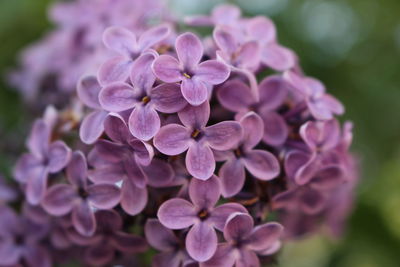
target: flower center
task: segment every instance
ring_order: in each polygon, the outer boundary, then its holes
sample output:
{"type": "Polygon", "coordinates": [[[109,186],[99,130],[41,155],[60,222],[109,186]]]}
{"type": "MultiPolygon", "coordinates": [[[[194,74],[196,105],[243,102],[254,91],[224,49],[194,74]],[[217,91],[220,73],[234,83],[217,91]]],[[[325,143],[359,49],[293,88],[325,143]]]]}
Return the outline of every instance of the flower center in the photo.
{"type": "Polygon", "coordinates": [[[150,102],[151,98],[148,96],[144,96],[141,101],[142,101],[143,104],[146,104],[150,102]]]}
{"type": "Polygon", "coordinates": [[[196,140],[199,140],[202,136],[202,132],[200,130],[196,129],[191,133],[191,137],[196,140]]]}
{"type": "Polygon", "coordinates": [[[207,210],[203,209],[198,213],[198,217],[202,220],[204,220],[208,218],[209,214],[207,210]]]}
{"type": "Polygon", "coordinates": [[[189,79],[191,78],[191,74],[190,76],[189,74],[185,72],[184,71],[183,76],[189,79]]]}
{"type": "Polygon", "coordinates": [[[240,147],[234,150],[235,157],[236,156],[238,158],[242,157],[243,156],[243,152],[241,148],[240,147]]]}
{"type": "Polygon", "coordinates": [[[78,194],[81,198],[85,199],[89,196],[87,192],[84,188],[79,188],[78,190],[78,194]]]}

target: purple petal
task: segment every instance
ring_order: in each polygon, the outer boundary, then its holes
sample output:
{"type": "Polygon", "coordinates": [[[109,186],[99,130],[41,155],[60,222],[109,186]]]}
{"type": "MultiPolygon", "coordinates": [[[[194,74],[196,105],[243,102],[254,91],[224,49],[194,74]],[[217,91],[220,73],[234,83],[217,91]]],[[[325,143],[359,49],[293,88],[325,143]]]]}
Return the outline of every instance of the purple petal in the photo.
{"type": "Polygon", "coordinates": [[[167,38],[171,31],[170,27],[167,25],[161,25],[154,27],[146,31],[139,37],[139,42],[138,40],[139,45],[142,50],[143,51],[151,47],[167,38]]]}
{"type": "Polygon", "coordinates": [[[220,195],[220,183],[218,178],[214,175],[205,181],[197,179],[192,179],[189,186],[189,195],[192,202],[197,208],[202,209],[212,209],[219,199],[220,195]]]}
{"type": "Polygon", "coordinates": [[[243,144],[245,149],[250,149],[254,147],[262,140],[264,133],[264,125],[263,121],[260,116],[253,112],[249,112],[239,120],[243,130],[243,144]]]}
{"type": "Polygon", "coordinates": [[[48,147],[50,139],[51,130],[44,120],[39,119],[35,121],[32,127],[31,132],[27,140],[27,146],[30,152],[36,156],[37,158],[41,158],[45,155],[47,154],[48,147]]]}
{"type": "Polygon", "coordinates": [[[181,87],[181,91],[183,96],[186,100],[188,102],[193,106],[198,106],[205,102],[208,98],[208,89],[205,81],[201,79],[196,76],[192,77],[194,78],[184,78],[182,81],[181,87]]]}
{"type": "Polygon", "coordinates": [[[130,74],[131,64],[132,66],[133,61],[124,57],[114,57],[104,62],[100,67],[98,73],[98,79],[100,84],[104,86],[110,84],[114,82],[126,82],[130,74]]]}
{"type": "Polygon", "coordinates": [[[296,60],[292,51],[287,48],[284,47],[274,43],[271,43],[264,47],[262,51],[261,58],[262,62],[273,69],[279,71],[284,71],[294,67],[296,62],[296,60]]]}
{"type": "Polygon", "coordinates": [[[169,163],[161,160],[159,159],[153,159],[149,165],[147,166],[141,166],[142,169],[147,178],[148,182],[148,186],[149,185],[153,187],[161,187],[166,186],[171,183],[171,182],[174,178],[174,174],[175,174],[173,169],[169,163]]]}
{"type": "Polygon", "coordinates": [[[280,166],[278,161],[275,156],[271,153],[267,151],[261,150],[252,150],[251,152],[247,153],[245,157],[243,158],[245,167],[251,174],[258,178],[262,180],[270,180],[278,176],[280,172],[280,166]]]}
{"type": "Polygon", "coordinates": [[[167,55],[160,55],[154,62],[152,66],[153,71],[156,76],[161,80],[168,83],[173,83],[181,81],[183,76],[182,75],[182,71],[180,67],[179,63],[177,59],[171,56],[167,55]]]}
{"type": "Polygon", "coordinates": [[[283,144],[286,140],[288,136],[289,132],[288,127],[285,121],[282,116],[277,113],[273,112],[267,112],[263,114],[261,113],[260,115],[262,118],[264,122],[264,134],[263,141],[268,144],[274,146],[279,146],[283,144]]]}
{"type": "Polygon", "coordinates": [[[231,29],[233,29],[228,27],[219,26],[214,29],[213,33],[213,37],[219,49],[220,49],[225,53],[229,55],[229,56],[234,54],[238,49],[238,47],[239,43],[231,29]]]}
{"type": "Polygon", "coordinates": [[[158,150],[164,154],[169,155],[177,155],[182,153],[188,149],[189,145],[190,138],[190,134],[186,128],[180,125],[176,124],[170,124],[161,128],[155,136],[154,139],[154,145],[158,150]]]}
{"type": "Polygon", "coordinates": [[[216,25],[232,25],[240,19],[241,14],[241,10],[236,5],[230,4],[221,4],[217,6],[212,10],[212,17],[216,25]]]}
{"type": "Polygon", "coordinates": [[[107,48],[113,50],[118,53],[127,57],[130,57],[134,50],[137,46],[136,37],[134,33],[123,27],[114,26],[106,29],[103,34],[103,42],[107,48]]]}
{"type": "Polygon", "coordinates": [[[31,176],[28,178],[26,188],[26,197],[27,199],[30,204],[35,205],[39,204],[45,193],[47,185],[48,172],[47,169],[38,167],[33,170],[30,174],[31,176]]]}
{"type": "Polygon", "coordinates": [[[227,203],[221,205],[217,207],[213,210],[209,220],[213,225],[215,228],[221,231],[224,229],[226,222],[231,214],[238,212],[239,213],[247,213],[247,212],[246,208],[241,205],[237,203],[227,203]]]}
{"type": "Polygon", "coordinates": [[[147,178],[144,174],[142,170],[138,165],[135,159],[131,156],[130,156],[125,159],[124,158],[123,164],[127,175],[130,180],[137,186],[141,188],[145,187],[147,183],[147,178]]]}
{"type": "Polygon", "coordinates": [[[267,249],[271,247],[282,237],[283,233],[283,226],[278,223],[272,222],[255,227],[251,234],[248,238],[247,243],[250,249],[258,251],[267,249]]]}
{"type": "Polygon", "coordinates": [[[272,200],[273,205],[273,209],[290,209],[297,205],[297,188],[295,188],[280,193],[274,196],[272,200]]]}
{"type": "Polygon", "coordinates": [[[74,185],[79,187],[83,187],[86,185],[87,181],[86,182],[87,176],[87,166],[86,159],[84,155],[81,151],[76,151],[72,153],[71,159],[67,167],[66,171],[67,177],[70,183],[74,185]]]}
{"type": "Polygon", "coordinates": [[[324,94],[326,95],[322,96],[323,101],[328,109],[335,114],[340,115],[342,115],[344,112],[344,107],[342,104],[342,103],[332,96],[328,94],[324,94]]]}
{"type": "Polygon", "coordinates": [[[107,112],[103,111],[93,111],[84,118],[81,124],[79,131],[79,135],[81,140],[86,144],[93,144],[102,134],[104,130],[104,122],[108,114],[107,112]]]}
{"type": "Polygon", "coordinates": [[[284,79],[294,88],[300,93],[307,97],[312,95],[312,90],[309,85],[309,83],[306,78],[303,77],[293,71],[286,71],[283,75],[284,79]]]}
{"type": "Polygon", "coordinates": [[[130,215],[133,216],[140,213],[145,207],[147,203],[148,199],[147,191],[146,187],[142,188],[137,187],[130,179],[124,179],[121,190],[121,205],[124,211],[130,215]]]}
{"type": "Polygon", "coordinates": [[[310,157],[309,155],[303,152],[297,151],[292,151],[287,154],[287,155],[285,159],[285,169],[286,175],[290,178],[294,178],[295,175],[297,171],[309,161],[310,157]]]}
{"type": "Polygon", "coordinates": [[[179,111],[183,109],[187,104],[186,100],[183,97],[179,85],[175,84],[161,84],[151,90],[151,102],[154,106],[156,110],[165,113],[174,113],[179,111]]]}
{"type": "Polygon", "coordinates": [[[259,86],[260,98],[260,104],[263,110],[272,110],[276,109],[281,106],[287,97],[289,85],[281,76],[274,75],[268,77],[261,81],[259,86]]]}
{"type": "Polygon", "coordinates": [[[134,156],[137,163],[144,166],[148,166],[152,160],[154,155],[154,150],[153,146],[147,143],[140,140],[134,139],[133,139],[129,141],[129,144],[134,151],[134,156]]]}
{"type": "Polygon", "coordinates": [[[98,96],[101,89],[101,87],[97,80],[98,79],[94,76],[83,76],[78,82],[77,89],[77,93],[80,100],[87,106],[94,109],[100,109],[101,107],[99,103],[98,96]]]}
{"type": "Polygon", "coordinates": [[[24,253],[24,258],[27,263],[28,266],[30,266],[51,267],[52,265],[50,256],[48,250],[43,247],[39,245],[35,245],[37,246],[29,246],[23,251],[24,253]]]}
{"type": "Polygon", "coordinates": [[[96,222],[95,217],[92,210],[87,201],[80,201],[82,202],[76,204],[72,211],[72,221],[73,225],[77,231],[78,232],[82,235],[87,236],[91,236],[94,234],[96,227],[96,222]]]}
{"type": "Polygon", "coordinates": [[[228,66],[225,64],[216,60],[208,60],[203,62],[198,66],[198,67],[195,73],[195,77],[203,81],[211,84],[214,85],[222,83],[227,80],[230,74],[230,70],[228,66]]]}
{"type": "Polygon", "coordinates": [[[203,180],[209,179],[212,175],[215,169],[215,161],[212,150],[206,145],[200,142],[193,142],[190,146],[187,152],[185,160],[187,169],[190,174],[196,178],[203,180]]]}
{"type": "Polygon", "coordinates": [[[109,114],[106,118],[104,122],[104,128],[105,132],[110,139],[115,142],[121,143],[125,143],[130,137],[131,135],[129,131],[128,127],[124,120],[119,114],[113,113],[114,114],[109,114]]]}
{"type": "Polygon", "coordinates": [[[90,246],[84,251],[84,261],[91,265],[92,266],[103,266],[111,262],[113,259],[115,255],[115,251],[111,244],[98,243],[98,244],[90,246]]]}
{"type": "Polygon", "coordinates": [[[88,175],[89,178],[92,182],[97,183],[105,183],[114,184],[126,178],[126,173],[124,168],[122,164],[117,164],[113,163],[111,164],[107,164],[98,166],[94,169],[89,170],[88,175]]]}
{"type": "Polygon", "coordinates": [[[100,91],[99,98],[101,105],[104,109],[109,111],[118,112],[126,110],[134,107],[138,102],[138,96],[139,92],[129,85],[130,84],[120,82],[116,82],[106,86],[100,91]]]}
{"type": "Polygon", "coordinates": [[[308,183],[313,177],[318,170],[319,170],[320,166],[319,160],[314,156],[309,159],[304,165],[299,168],[294,177],[295,182],[299,185],[303,185],[308,183]]]}
{"type": "Polygon", "coordinates": [[[134,253],[145,252],[148,248],[147,244],[144,238],[131,234],[119,231],[115,233],[114,234],[112,238],[112,243],[119,251],[124,252],[134,253]]]}
{"type": "Polygon", "coordinates": [[[218,89],[217,94],[218,99],[222,106],[231,111],[236,112],[248,110],[255,101],[252,96],[251,89],[245,84],[239,80],[230,80],[225,83],[218,89]]]}
{"type": "Polygon", "coordinates": [[[236,65],[239,67],[250,69],[252,70],[257,68],[259,66],[260,60],[261,49],[259,43],[256,41],[250,41],[248,42],[247,42],[242,45],[237,53],[236,61],[236,65]]]}
{"type": "Polygon", "coordinates": [[[46,211],[52,215],[57,216],[62,216],[68,214],[72,210],[73,206],[73,201],[78,197],[76,191],[72,186],[64,184],[58,184],[49,188],[46,193],[42,201],[42,206],[46,211]]]}
{"type": "Polygon", "coordinates": [[[221,267],[234,266],[236,258],[235,255],[234,250],[229,244],[225,243],[220,243],[222,244],[218,244],[217,249],[215,253],[210,259],[205,262],[202,262],[201,265],[203,267],[221,267]]]}
{"type": "Polygon", "coordinates": [[[301,190],[301,192],[299,196],[299,203],[302,210],[303,211],[307,214],[315,214],[321,211],[324,207],[326,203],[326,197],[320,192],[316,190],[309,188],[306,190],[301,190]]]}
{"type": "Polygon", "coordinates": [[[155,55],[154,54],[149,52],[150,53],[145,53],[136,59],[132,66],[131,71],[130,78],[131,76],[131,81],[134,87],[140,89],[145,92],[148,92],[152,87],[156,79],[156,78],[152,71],[151,67],[155,59],[155,55]]]}
{"type": "Polygon", "coordinates": [[[183,65],[186,68],[190,71],[193,71],[195,67],[200,61],[203,55],[203,46],[199,38],[192,33],[188,32],[177,37],[175,44],[177,54],[180,61],[183,65]]]}
{"type": "Polygon", "coordinates": [[[254,224],[253,219],[249,214],[236,212],[237,213],[232,213],[227,220],[224,229],[223,234],[224,232],[224,237],[227,241],[232,242],[243,241],[246,237],[250,235],[251,231],[253,230],[254,224]]]}
{"type": "Polygon", "coordinates": [[[210,106],[208,102],[204,102],[204,103],[198,106],[194,106],[188,105],[181,111],[178,114],[180,120],[183,124],[184,125],[189,128],[200,130],[206,125],[209,119],[210,115],[210,106]]]}
{"type": "Polygon", "coordinates": [[[92,185],[88,186],[87,190],[88,196],[87,200],[96,208],[101,209],[110,209],[117,205],[120,201],[121,195],[119,188],[114,185],[108,184],[94,184],[96,185],[92,185]]]}
{"type": "Polygon", "coordinates": [[[244,249],[239,250],[240,254],[236,262],[236,266],[239,267],[244,267],[249,266],[256,267],[260,267],[260,262],[258,257],[256,253],[250,250],[244,249]]]}
{"type": "Polygon", "coordinates": [[[117,163],[121,162],[126,154],[129,153],[126,146],[121,144],[112,142],[113,141],[105,140],[102,139],[95,143],[95,148],[98,155],[100,157],[108,162],[117,163]]]}
{"type": "Polygon", "coordinates": [[[315,176],[312,180],[312,187],[319,190],[327,190],[332,189],[343,183],[345,175],[343,170],[340,166],[334,165],[330,166],[328,166],[323,168],[317,172],[315,176]]]}
{"type": "Polygon", "coordinates": [[[166,252],[162,252],[155,255],[152,260],[152,265],[155,267],[181,267],[182,265],[182,257],[181,253],[173,251],[168,251],[166,252]]]}
{"type": "Polygon", "coordinates": [[[5,240],[0,243],[0,264],[4,266],[12,266],[17,265],[20,259],[22,251],[17,247],[15,245],[12,241],[5,240]]]}
{"type": "Polygon", "coordinates": [[[175,248],[175,244],[176,246],[178,244],[178,240],[174,234],[171,230],[165,227],[156,219],[148,219],[146,222],[144,229],[146,238],[150,245],[158,250],[163,251],[167,251],[175,248]]]}
{"type": "Polygon", "coordinates": [[[319,149],[325,151],[329,150],[333,148],[339,143],[340,137],[340,127],[337,121],[333,119],[328,121],[320,122],[308,122],[300,128],[300,134],[302,138],[308,146],[312,151],[319,149]]]}
{"type": "Polygon", "coordinates": [[[159,131],[161,122],[158,114],[152,106],[148,105],[145,106],[141,105],[137,105],[135,109],[132,112],[129,118],[128,122],[130,131],[132,135],[141,140],[147,141],[151,139],[159,131]]]}
{"type": "Polygon", "coordinates": [[[64,142],[60,141],[55,141],[50,145],[48,153],[49,162],[48,163],[48,169],[50,173],[54,173],[58,172],[65,167],[70,159],[71,155],[71,151],[70,149],[64,142]]]}
{"type": "Polygon", "coordinates": [[[235,195],[240,192],[244,185],[245,179],[245,170],[243,164],[240,160],[232,159],[224,163],[221,168],[219,172],[219,176],[221,180],[221,189],[222,195],[226,198],[231,197],[235,195]]]}
{"type": "Polygon", "coordinates": [[[202,222],[198,222],[190,229],[186,237],[186,243],[185,241],[187,251],[190,256],[195,260],[201,262],[205,261],[209,259],[213,256],[216,251],[217,247],[217,236],[215,230],[211,226],[206,223],[202,222]]]}
{"type": "Polygon", "coordinates": [[[206,140],[210,146],[212,148],[216,150],[222,150],[222,151],[230,149],[238,145],[241,140],[243,136],[243,131],[241,126],[239,122],[233,121],[224,121],[219,123],[218,123],[208,127],[205,130],[205,136],[206,140]]]}
{"type": "Polygon", "coordinates": [[[270,43],[275,41],[276,39],[276,29],[274,23],[269,19],[263,16],[258,16],[249,20],[246,26],[246,30],[248,34],[252,37],[253,40],[257,40],[261,43],[270,43]]]}
{"type": "Polygon", "coordinates": [[[196,222],[197,218],[196,210],[192,203],[186,200],[178,198],[174,198],[169,200],[168,200],[161,205],[158,211],[157,216],[161,223],[166,227],[170,229],[183,229],[188,227],[192,225],[196,222]]]}
{"type": "Polygon", "coordinates": [[[30,154],[23,154],[18,160],[15,166],[13,173],[14,177],[18,182],[22,183],[26,183],[29,177],[33,175],[39,171],[37,169],[43,170],[43,166],[41,160],[35,157],[34,155],[30,154]]]}

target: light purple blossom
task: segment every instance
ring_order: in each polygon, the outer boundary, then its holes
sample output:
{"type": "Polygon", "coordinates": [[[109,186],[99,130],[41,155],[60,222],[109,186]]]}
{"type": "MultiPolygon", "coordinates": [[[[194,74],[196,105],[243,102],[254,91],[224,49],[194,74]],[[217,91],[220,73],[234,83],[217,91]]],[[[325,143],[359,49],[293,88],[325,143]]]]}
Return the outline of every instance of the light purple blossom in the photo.
{"type": "Polygon", "coordinates": [[[241,15],[241,10],[237,6],[229,4],[222,4],[215,7],[211,12],[211,16],[204,15],[200,15],[188,17],[184,20],[186,24],[194,26],[216,26],[220,25],[227,26],[238,26],[241,15]]]}

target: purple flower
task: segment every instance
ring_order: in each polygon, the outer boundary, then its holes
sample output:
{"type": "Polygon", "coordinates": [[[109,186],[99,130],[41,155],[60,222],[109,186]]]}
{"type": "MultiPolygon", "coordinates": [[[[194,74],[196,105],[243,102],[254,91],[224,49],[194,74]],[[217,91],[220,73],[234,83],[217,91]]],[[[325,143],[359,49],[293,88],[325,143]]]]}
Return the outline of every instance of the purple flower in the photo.
{"type": "Polygon", "coordinates": [[[51,130],[48,124],[44,120],[40,119],[34,122],[34,124],[27,142],[29,153],[23,155],[18,161],[14,170],[14,175],[17,180],[22,183],[26,183],[26,197],[29,203],[36,205],[40,202],[46,190],[48,175],[56,173],[63,169],[69,161],[71,152],[64,142],[60,141],[51,142],[51,130]]]}
{"type": "Polygon", "coordinates": [[[116,112],[120,112],[125,110],[132,109],[129,119],[129,128],[133,136],[139,139],[146,141],[150,140],[158,131],[160,127],[160,119],[157,111],[167,113],[173,113],[178,111],[185,107],[187,103],[182,96],[178,85],[174,84],[162,84],[154,88],[153,85],[156,79],[150,67],[156,56],[151,52],[141,55],[135,62],[132,67],[131,80],[133,87],[129,84],[120,82],[107,85],[100,91],[100,102],[103,108],[109,111],[116,112]]]}
{"type": "Polygon", "coordinates": [[[238,193],[243,187],[245,180],[245,168],[255,177],[261,180],[270,180],[274,178],[279,174],[280,170],[279,162],[273,154],[265,150],[253,149],[261,140],[263,136],[263,131],[264,127],[262,119],[255,112],[250,112],[241,118],[240,123],[243,129],[243,138],[238,147],[224,154],[227,159],[219,171],[219,176],[221,177],[222,193],[223,197],[230,197],[238,193]]]}
{"type": "Polygon", "coordinates": [[[111,262],[115,256],[116,252],[134,254],[134,253],[145,252],[147,249],[147,244],[145,239],[130,233],[122,231],[123,223],[121,216],[116,212],[112,210],[100,210],[95,213],[96,220],[98,223],[95,235],[93,241],[84,252],[84,258],[86,262],[93,266],[102,266],[111,262]]]}
{"type": "Polygon", "coordinates": [[[203,45],[197,36],[191,33],[185,33],[177,37],[175,46],[178,59],[168,55],[162,55],[155,60],[153,64],[153,70],[156,76],[161,80],[168,83],[182,82],[181,85],[182,96],[192,105],[198,106],[207,100],[209,96],[209,88],[213,85],[222,83],[227,80],[230,74],[229,68],[224,64],[215,60],[208,60],[200,63],[203,55],[203,45]]]}
{"type": "Polygon", "coordinates": [[[323,84],[319,81],[313,78],[307,77],[302,77],[291,70],[284,73],[284,77],[299,94],[302,95],[312,116],[320,120],[327,120],[332,119],[334,115],[340,115],[344,113],[344,107],[339,101],[329,94],[325,93],[325,88],[323,84]]]}
{"type": "Polygon", "coordinates": [[[48,230],[47,225],[42,225],[36,224],[24,217],[18,217],[11,208],[2,207],[0,209],[1,214],[0,223],[0,266],[19,266],[19,263],[25,262],[26,266],[33,267],[39,266],[42,267],[51,267],[51,258],[47,250],[41,242],[45,237],[48,230]]]}
{"type": "Polygon", "coordinates": [[[217,247],[217,236],[214,228],[222,230],[229,215],[234,212],[247,212],[243,206],[235,203],[228,203],[214,207],[220,196],[220,182],[215,175],[206,181],[202,181],[198,179],[192,179],[189,188],[189,194],[191,202],[180,198],[175,198],[168,200],[161,205],[158,211],[158,218],[165,227],[172,229],[183,229],[191,227],[186,237],[186,247],[187,251],[192,258],[200,262],[210,259],[215,252],[217,247]]]}
{"type": "Polygon", "coordinates": [[[274,75],[266,78],[259,84],[258,89],[260,98],[257,102],[249,87],[239,80],[231,80],[222,85],[217,92],[218,99],[222,106],[231,111],[238,113],[237,118],[245,114],[249,111],[254,111],[260,115],[264,123],[264,130],[263,141],[267,144],[274,146],[280,146],[286,141],[289,131],[288,126],[284,118],[276,111],[283,103],[288,93],[288,84],[279,76],[274,75]]]}
{"type": "Polygon", "coordinates": [[[155,255],[152,261],[154,267],[179,267],[192,260],[187,253],[185,248],[180,239],[175,235],[173,231],[169,229],[164,226],[156,219],[147,219],[144,229],[146,238],[150,245],[162,253],[155,255]]]}
{"type": "Polygon", "coordinates": [[[77,93],[79,98],[85,105],[94,110],[85,117],[82,122],[79,131],[80,138],[83,142],[87,144],[91,144],[95,142],[102,134],[104,130],[104,121],[108,113],[102,109],[99,100],[99,95],[101,88],[100,84],[98,82],[96,77],[92,76],[85,76],[80,79],[78,83],[77,89],[77,93]]]}
{"type": "Polygon", "coordinates": [[[92,236],[96,228],[96,222],[93,209],[108,209],[112,208],[118,204],[120,200],[120,191],[117,186],[103,183],[88,185],[87,178],[87,164],[83,153],[79,151],[75,151],[72,156],[71,162],[67,165],[67,177],[70,184],[57,184],[48,189],[42,203],[43,208],[49,213],[56,216],[62,216],[71,212],[72,220],[73,224],[77,231],[83,235],[92,236]]]}
{"type": "Polygon", "coordinates": [[[186,166],[189,173],[199,179],[205,180],[211,177],[215,169],[215,161],[212,149],[219,150],[227,150],[236,146],[242,137],[242,129],[239,123],[234,121],[224,121],[211,126],[206,127],[210,114],[210,107],[208,101],[198,106],[188,106],[177,114],[184,126],[177,124],[169,124],[162,127],[154,139],[154,145],[159,151],[167,155],[179,155],[187,150],[186,159],[186,166]]]}
{"type": "Polygon", "coordinates": [[[184,20],[186,24],[193,26],[211,26],[215,25],[238,26],[240,20],[241,14],[241,10],[237,6],[229,4],[221,4],[217,6],[212,10],[211,16],[205,16],[203,15],[187,17],[184,20]]]}
{"type": "Polygon", "coordinates": [[[268,223],[254,227],[253,219],[250,215],[243,213],[232,213],[229,217],[224,228],[224,237],[227,242],[219,244],[215,254],[212,258],[205,262],[200,264],[201,267],[230,267],[234,266],[251,267],[261,266],[257,254],[268,254],[268,252],[275,252],[280,245],[280,239],[283,233],[283,228],[280,224],[273,222],[268,223]]]}
{"type": "Polygon", "coordinates": [[[161,41],[167,38],[171,31],[170,27],[166,25],[161,25],[152,28],[143,33],[138,40],[133,32],[125,28],[114,26],[106,29],[103,35],[103,41],[106,47],[116,52],[120,56],[114,57],[103,63],[99,70],[98,77],[101,85],[106,85],[118,81],[123,82],[127,80],[132,71],[132,67],[135,60],[139,57],[141,53],[152,47],[161,41]]]}

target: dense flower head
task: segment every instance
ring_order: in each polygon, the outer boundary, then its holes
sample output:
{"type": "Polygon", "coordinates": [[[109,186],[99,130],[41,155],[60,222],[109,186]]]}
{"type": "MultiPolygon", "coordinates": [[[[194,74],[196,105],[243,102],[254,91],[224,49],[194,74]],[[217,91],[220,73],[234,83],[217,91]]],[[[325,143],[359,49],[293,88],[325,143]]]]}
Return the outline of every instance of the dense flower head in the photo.
{"type": "MultiPolygon", "coordinates": [[[[48,264],[69,261],[64,257],[92,266],[116,265],[129,266],[146,266],[143,255],[151,247],[159,252],[152,258],[152,266],[170,267],[187,266],[260,266],[264,260],[273,257],[286,242],[317,231],[326,225],[335,236],[340,234],[352,204],[352,194],[358,178],[356,161],[349,152],[352,139],[352,123],[346,122],[342,127],[335,116],[345,113],[343,105],[330,94],[319,80],[303,75],[294,51],[279,44],[275,27],[272,21],[265,17],[243,18],[239,8],[229,5],[215,7],[211,16],[193,17],[184,20],[191,28],[185,32],[177,32],[178,24],[162,22],[158,25],[138,29],[113,21],[95,45],[103,45],[103,61],[94,72],[85,71],[77,82],[76,97],[70,99],[71,104],[59,111],[48,107],[44,116],[34,122],[27,143],[28,152],[21,156],[14,169],[14,176],[25,199],[20,201],[22,213],[16,216],[5,203],[16,199],[1,184],[0,207],[12,216],[46,226],[46,231],[40,238],[23,232],[0,239],[0,265],[24,261],[34,267],[37,254],[48,264]],[[195,32],[198,25],[212,27],[205,38],[195,32]],[[32,242],[15,244],[21,235],[28,235],[32,242]],[[18,255],[6,253],[17,245],[23,247],[18,255]]],[[[59,9],[57,22],[74,28],[81,21],[69,22],[59,9]]],[[[127,12],[117,6],[107,7],[114,12],[127,12]]],[[[58,7],[72,13],[71,5],[58,7]]],[[[91,18],[81,18],[86,23],[92,23],[91,18]]]]}

